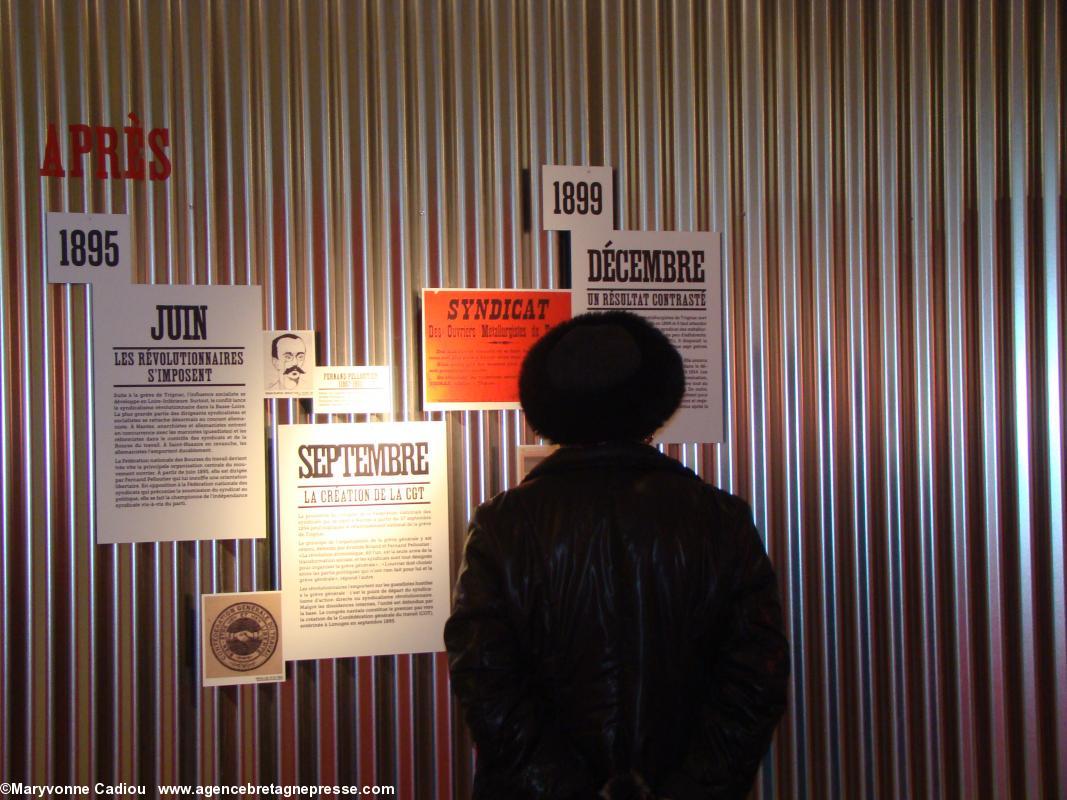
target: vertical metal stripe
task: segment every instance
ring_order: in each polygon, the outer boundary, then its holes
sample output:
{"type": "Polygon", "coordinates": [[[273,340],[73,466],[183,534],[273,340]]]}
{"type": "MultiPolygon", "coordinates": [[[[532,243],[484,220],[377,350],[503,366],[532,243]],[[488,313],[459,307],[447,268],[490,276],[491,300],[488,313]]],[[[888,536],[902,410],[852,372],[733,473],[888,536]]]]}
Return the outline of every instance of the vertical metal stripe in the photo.
{"type": "MultiPolygon", "coordinates": [[[[958,674],[956,690],[952,699],[957,711],[959,741],[945,755],[959,764],[957,785],[954,792],[970,797],[975,795],[971,703],[974,676],[970,655],[969,620],[971,616],[967,577],[966,500],[963,476],[965,466],[963,404],[963,345],[966,340],[963,328],[963,271],[969,266],[962,263],[964,243],[961,225],[967,221],[963,212],[964,168],[964,81],[961,48],[962,24],[946,31],[944,59],[944,119],[941,145],[945,152],[943,170],[939,178],[944,184],[944,226],[946,359],[950,378],[946,387],[945,436],[951,470],[949,481],[952,549],[944,580],[952,586],[951,593],[955,598],[951,657],[958,674]]],[[[946,7],[946,18],[960,17],[960,6],[946,7]]]]}
{"type": "Polygon", "coordinates": [[[397,753],[396,783],[399,796],[414,796],[415,782],[415,744],[412,713],[415,698],[412,668],[413,655],[405,654],[395,656],[395,724],[396,736],[395,745],[397,753]]]}
{"type": "Polygon", "coordinates": [[[433,797],[447,797],[455,794],[453,786],[453,766],[456,749],[451,731],[452,711],[451,695],[449,689],[447,656],[441,652],[433,655],[433,718],[435,722],[434,737],[434,757],[432,765],[434,784],[433,797]]]}
{"type": "Polygon", "coordinates": [[[1011,197],[1011,301],[1013,315],[1012,348],[1014,375],[1012,416],[1014,424],[1017,506],[1019,614],[1022,701],[1025,712],[1021,733],[1026,745],[1021,755],[1027,796],[1043,795],[1039,743],[1036,670],[1038,656],[1034,634],[1034,588],[1032,483],[1029,462],[1031,457],[1030,424],[1030,361],[1027,356],[1029,316],[1034,312],[1027,302],[1029,240],[1032,235],[1027,214],[1029,154],[1027,150],[1029,117],[1027,105],[1029,84],[1026,63],[1028,10],[1022,7],[1014,7],[1010,19],[1008,75],[1010,98],[1009,148],[1011,155],[1009,170],[1011,197]]]}
{"type": "Polygon", "coordinates": [[[317,758],[315,777],[320,783],[328,785],[337,785],[336,734],[336,721],[337,699],[335,688],[337,659],[330,659],[318,663],[317,730],[316,752],[317,758]]]}
{"type": "MultiPolygon", "coordinates": [[[[1043,83],[1041,129],[1042,151],[1039,156],[1043,203],[1043,223],[1046,237],[1044,257],[1046,310],[1045,337],[1049,419],[1048,427],[1050,496],[1049,500],[1051,587],[1051,607],[1059,612],[1052,615],[1053,639],[1052,657],[1055,709],[1067,709],[1067,549],[1064,544],[1067,524],[1067,449],[1064,431],[1067,396],[1064,385],[1067,374],[1067,229],[1067,155],[1067,80],[1059,68],[1067,59],[1067,14],[1060,3],[1046,2],[1043,7],[1045,17],[1041,72],[1043,83]]],[[[1067,714],[1058,714],[1055,721],[1055,758],[1061,790],[1067,782],[1067,714]]]]}
{"type": "MultiPolygon", "coordinates": [[[[11,473],[10,449],[7,444],[11,437],[12,400],[8,357],[0,359],[0,437],[4,445],[0,448],[0,465],[5,479],[0,489],[0,519],[4,533],[0,541],[0,665],[2,672],[0,679],[0,767],[5,775],[13,774],[22,766],[15,763],[12,730],[17,723],[12,700],[13,693],[16,689],[12,676],[15,670],[11,641],[14,631],[12,603],[14,594],[11,536],[5,532],[15,530],[12,506],[13,483],[5,478],[11,473]]],[[[0,120],[6,131],[9,125],[20,124],[22,120],[12,119],[11,110],[15,108],[15,55],[18,45],[15,35],[14,8],[10,5],[0,6],[0,34],[6,44],[0,51],[0,120]]],[[[16,253],[11,252],[9,245],[13,238],[11,215],[6,207],[0,217],[0,262],[6,275],[16,253]]],[[[16,176],[11,174],[11,165],[15,162],[10,151],[13,143],[5,136],[0,138],[0,186],[19,186],[16,176]]],[[[9,280],[0,287],[0,331],[9,331],[9,280]]],[[[25,720],[25,724],[18,727],[20,736],[24,736],[31,720],[25,720]]]]}
{"type": "Polygon", "coordinates": [[[358,692],[356,708],[356,719],[358,723],[358,761],[357,780],[363,784],[373,784],[377,779],[375,754],[380,746],[375,735],[377,713],[374,702],[373,682],[374,678],[374,659],[370,657],[361,657],[357,659],[358,667],[357,677],[358,683],[358,692]]]}
{"type": "MultiPolygon", "coordinates": [[[[977,183],[979,243],[979,265],[981,277],[981,303],[982,357],[980,381],[984,387],[995,386],[1001,378],[996,349],[997,300],[996,265],[997,218],[996,198],[995,85],[994,16],[991,3],[985,3],[980,8],[976,48],[977,108],[976,128],[977,142],[977,183]]],[[[981,411],[983,423],[983,475],[986,488],[984,542],[987,584],[986,608],[988,615],[988,696],[983,698],[988,706],[990,719],[989,741],[1006,742],[1009,729],[1004,688],[1007,684],[1005,638],[999,539],[1001,514],[1000,503],[999,434],[996,393],[985,391],[981,411]]],[[[993,746],[991,750],[992,790],[996,796],[1007,796],[1009,789],[1009,748],[993,746]]]]}

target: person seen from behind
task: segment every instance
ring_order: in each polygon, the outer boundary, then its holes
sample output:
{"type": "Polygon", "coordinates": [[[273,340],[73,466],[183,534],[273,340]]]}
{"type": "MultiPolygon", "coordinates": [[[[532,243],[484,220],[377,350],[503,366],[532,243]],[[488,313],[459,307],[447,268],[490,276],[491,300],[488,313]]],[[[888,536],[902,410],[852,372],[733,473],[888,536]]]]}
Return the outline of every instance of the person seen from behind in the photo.
{"type": "Polygon", "coordinates": [[[684,391],[683,359],[663,334],[642,318],[623,312],[583,314],[550,330],[534,345],[521,366],[520,401],[533,430],[562,446],[516,486],[479,506],[472,519],[445,633],[452,683],[478,750],[473,795],[475,799],[566,798],[742,798],[748,793],[785,706],[789,661],[775,576],[746,502],[702,481],[695,473],[646,443],[679,407],[684,391]]]}

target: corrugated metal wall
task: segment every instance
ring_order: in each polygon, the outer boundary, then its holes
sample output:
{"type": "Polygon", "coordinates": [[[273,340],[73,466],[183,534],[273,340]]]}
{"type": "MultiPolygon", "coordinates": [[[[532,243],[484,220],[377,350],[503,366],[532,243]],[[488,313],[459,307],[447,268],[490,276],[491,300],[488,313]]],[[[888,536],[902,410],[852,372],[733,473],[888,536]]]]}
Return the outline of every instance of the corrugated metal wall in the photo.
{"type": "MultiPolygon", "coordinates": [[[[720,230],[723,234],[728,343],[728,443],[671,450],[705,476],[751,500],[781,578],[794,650],[792,701],[756,790],[762,797],[1062,797],[1067,791],[1067,583],[1064,545],[1067,265],[1067,15],[1060,2],[592,2],[207,2],[4,0],[0,3],[0,138],[2,538],[0,585],[3,777],[31,781],[394,783],[404,797],[466,796],[472,753],[449,697],[444,659],[426,655],[293,663],[285,685],[201,690],[197,684],[196,605],[200,592],[275,588],[278,578],[277,541],[95,546],[93,525],[88,290],[43,282],[44,211],[129,212],[140,281],[263,284],[265,326],[321,330],[324,364],[393,363],[401,418],[419,419],[418,292],[422,286],[557,287],[566,258],[559,235],[540,232],[539,203],[529,198],[543,162],[615,165],[620,225],[636,228],[720,230]],[[170,131],[174,175],[162,182],[39,177],[47,123],[124,125],[128,114],[170,131]]],[[[454,563],[471,506],[513,481],[513,445],[529,439],[517,412],[449,414],[454,563]]],[[[298,405],[281,402],[268,415],[270,426],[305,417],[298,405]]]]}

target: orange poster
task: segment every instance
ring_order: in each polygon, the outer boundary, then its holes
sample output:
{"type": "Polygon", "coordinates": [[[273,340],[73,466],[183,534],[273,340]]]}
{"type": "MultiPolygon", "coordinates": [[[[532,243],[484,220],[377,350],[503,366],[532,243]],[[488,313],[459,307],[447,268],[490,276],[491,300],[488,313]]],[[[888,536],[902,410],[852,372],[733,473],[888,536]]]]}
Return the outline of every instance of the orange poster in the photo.
{"type": "Polygon", "coordinates": [[[424,409],[431,410],[518,408],[518,376],[522,360],[531,345],[551,327],[571,317],[571,294],[569,290],[423,289],[423,373],[424,409]]]}

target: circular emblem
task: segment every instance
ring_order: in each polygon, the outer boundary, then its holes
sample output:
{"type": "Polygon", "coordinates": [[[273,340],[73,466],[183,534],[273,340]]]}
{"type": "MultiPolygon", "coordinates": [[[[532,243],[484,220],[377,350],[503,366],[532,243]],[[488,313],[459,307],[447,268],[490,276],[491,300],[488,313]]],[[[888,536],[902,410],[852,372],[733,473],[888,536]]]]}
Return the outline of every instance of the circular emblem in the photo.
{"type": "Polygon", "coordinates": [[[248,602],[242,602],[228,606],[217,617],[211,629],[210,636],[211,649],[216,659],[227,668],[238,671],[248,671],[260,667],[268,661],[276,650],[279,635],[277,623],[268,610],[259,604],[248,602]]]}

